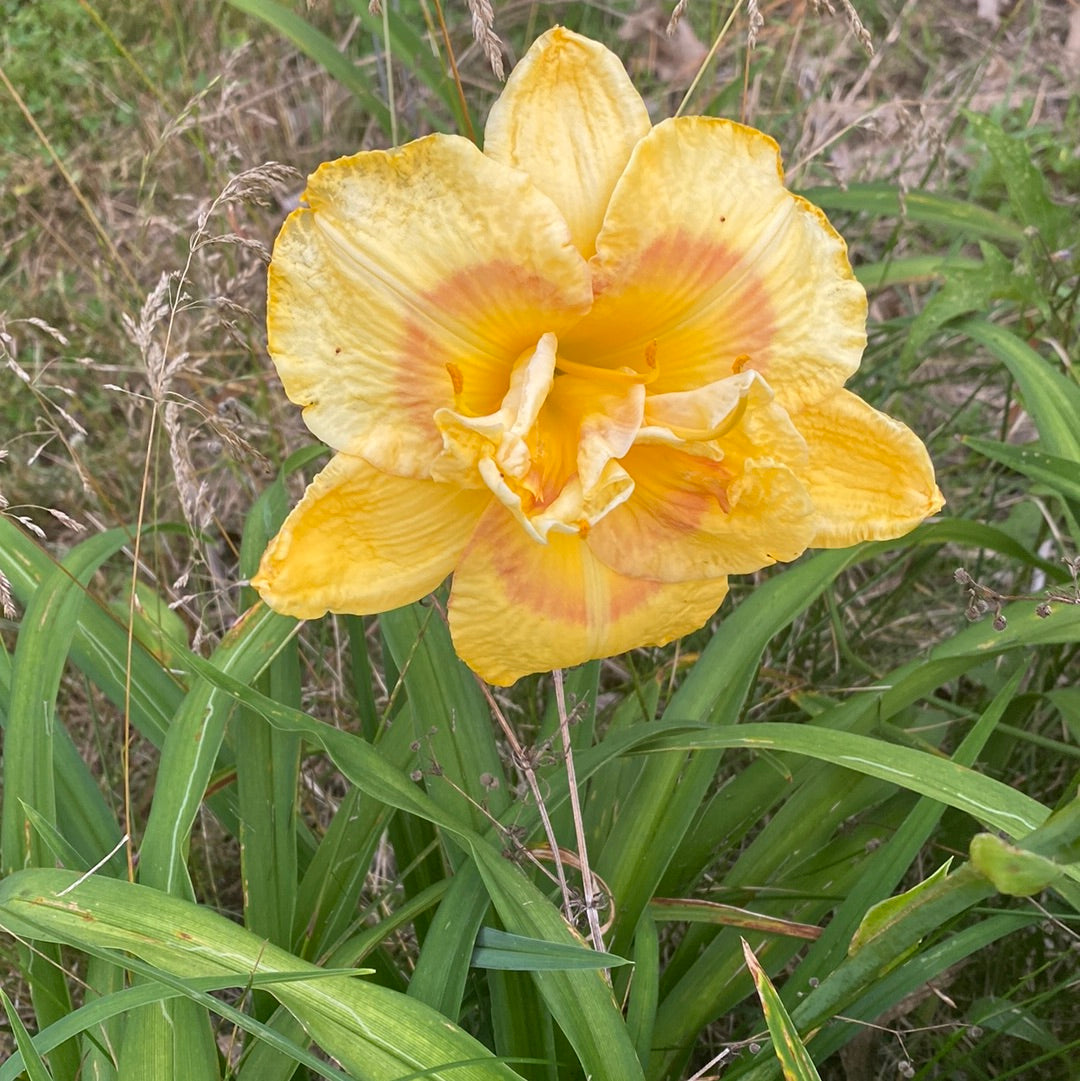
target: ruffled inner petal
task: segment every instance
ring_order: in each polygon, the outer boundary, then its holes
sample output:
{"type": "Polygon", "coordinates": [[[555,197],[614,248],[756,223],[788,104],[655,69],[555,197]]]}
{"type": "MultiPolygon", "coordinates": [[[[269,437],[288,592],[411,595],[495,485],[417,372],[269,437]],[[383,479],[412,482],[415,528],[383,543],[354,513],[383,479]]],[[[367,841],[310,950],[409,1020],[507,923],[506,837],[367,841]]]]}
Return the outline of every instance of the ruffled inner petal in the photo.
{"type": "Polygon", "coordinates": [[[595,556],[620,574],[676,582],[753,572],[778,561],[790,561],[806,550],[813,536],[814,507],[804,484],[787,465],[766,459],[742,461],[737,470],[725,468],[725,462],[693,455],[669,447],[644,445],[633,448],[623,463],[634,483],[633,495],[594,527],[588,539],[595,556]]]}
{"type": "Polygon", "coordinates": [[[454,567],[490,497],[490,493],[390,475],[353,456],[338,453],[316,477],[265,552],[253,584],[265,602],[279,612],[302,618],[317,618],[328,611],[367,614],[388,610],[413,602],[436,588],[454,567]]]}
{"type": "Polygon", "coordinates": [[[754,571],[772,563],[794,559],[809,545],[814,525],[814,507],[801,476],[808,460],[805,442],[762,378],[748,371],[690,391],[647,395],[644,424],[622,464],[634,482],[634,493],[591,532],[589,540],[596,555],[615,570],[629,576],[679,581],[754,571]]]}
{"type": "Polygon", "coordinates": [[[517,359],[507,393],[496,412],[475,418],[456,410],[439,410],[435,418],[442,435],[444,452],[432,467],[434,477],[474,485],[479,481],[485,484],[535,542],[545,543],[551,532],[583,533],[629,496],[633,483],[618,461],[631,446],[641,426],[646,388],[635,373],[603,372],[601,380],[560,370],[555,335],[543,335],[534,350],[517,359]]]}
{"type": "Polygon", "coordinates": [[[493,504],[482,520],[456,570],[449,605],[450,628],[458,654],[487,682],[507,686],[524,675],[614,655],[633,648],[664,644],[703,625],[727,594],[726,579],[669,584],[620,576],[594,557],[587,542],[576,536],[553,533],[543,545],[530,539],[500,504],[493,504]]]}

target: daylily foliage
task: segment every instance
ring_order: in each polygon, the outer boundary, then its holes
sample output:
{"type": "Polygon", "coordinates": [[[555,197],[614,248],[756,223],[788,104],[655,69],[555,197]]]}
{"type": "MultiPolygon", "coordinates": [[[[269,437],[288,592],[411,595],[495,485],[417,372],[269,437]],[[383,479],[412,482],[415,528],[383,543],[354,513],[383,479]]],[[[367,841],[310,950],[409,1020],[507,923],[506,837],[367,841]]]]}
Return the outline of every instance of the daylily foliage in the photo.
{"type": "Polygon", "coordinates": [[[302,406],[309,429],[336,451],[269,546],[253,584],[271,607],[305,619],[332,612],[374,613],[414,602],[453,573],[448,617],[457,652],[491,683],[674,639],[705,624],[727,593],[727,577],[798,557],[804,550],[900,536],[943,505],[925,448],[913,433],[845,389],[865,346],[866,299],[849,266],[845,244],[820,211],[784,188],[777,145],[760,132],[720,118],[690,117],[652,123],[618,58],[599,44],[558,27],[540,38],[512,73],[487,122],[483,153],[464,138],[435,134],[390,151],[366,152],[321,165],[277,240],[269,276],[268,345],[289,398],[302,406]]]}

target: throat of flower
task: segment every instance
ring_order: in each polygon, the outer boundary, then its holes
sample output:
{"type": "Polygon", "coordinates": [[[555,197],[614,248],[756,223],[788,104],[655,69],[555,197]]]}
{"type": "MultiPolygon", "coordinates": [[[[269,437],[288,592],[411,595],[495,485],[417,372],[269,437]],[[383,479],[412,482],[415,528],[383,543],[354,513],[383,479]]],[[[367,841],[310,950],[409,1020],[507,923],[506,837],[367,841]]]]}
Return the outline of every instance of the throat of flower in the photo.
{"type": "MultiPolygon", "coordinates": [[[[534,541],[545,544],[550,533],[586,535],[593,525],[630,496],[634,483],[619,461],[633,443],[644,418],[645,383],[651,380],[654,366],[641,373],[596,368],[558,357],[555,335],[547,334],[515,361],[499,410],[482,417],[469,416],[457,409],[441,408],[433,417],[443,437],[443,450],[432,469],[433,479],[472,488],[486,487],[534,541]]],[[[458,380],[449,372],[456,392],[458,380]]]]}
{"type": "Polygon", "coordinates": [[[626,366],[611,368],[590,364],[559,355],[556,359],[555,367],[557,374],[573,375],[600,384],[625,387],[635,385],[649,386],[657,379],[659,372],[657,361],[657,343],[652,341],[646,346],[641,370],[626,366]]]}

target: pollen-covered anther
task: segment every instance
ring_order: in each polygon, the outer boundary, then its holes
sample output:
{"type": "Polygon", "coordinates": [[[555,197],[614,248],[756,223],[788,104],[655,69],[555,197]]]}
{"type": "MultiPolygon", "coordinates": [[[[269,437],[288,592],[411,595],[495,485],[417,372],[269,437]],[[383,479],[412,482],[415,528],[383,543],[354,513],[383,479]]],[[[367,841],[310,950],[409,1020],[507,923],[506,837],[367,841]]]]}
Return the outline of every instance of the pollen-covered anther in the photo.
{"type": "Polygon", "coordinates": [[[732,367],[733,374],[739,374],[745,370],[751,363],[752,359],[750,355],[744,353],[738,355],[733,362],[732,367]]]}

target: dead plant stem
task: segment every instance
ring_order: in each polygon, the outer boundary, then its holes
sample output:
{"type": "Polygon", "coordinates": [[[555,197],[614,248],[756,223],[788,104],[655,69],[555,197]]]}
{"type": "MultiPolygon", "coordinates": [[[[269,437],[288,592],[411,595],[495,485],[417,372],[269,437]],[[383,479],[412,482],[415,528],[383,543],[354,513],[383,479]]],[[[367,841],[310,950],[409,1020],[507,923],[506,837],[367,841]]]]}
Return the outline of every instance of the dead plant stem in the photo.
{"type": "Polygon", "coordinates": [[[593,947],[601,953],[605,949],[599,921],[593,878],[588,858],[586,839],[578,792],[568,716],[566,708],[563,673],[561,669],[555,669],[553,673],[559,727],[562,740],[569,793],[582,881],[583,896],[593,947]]]}

